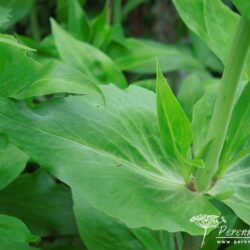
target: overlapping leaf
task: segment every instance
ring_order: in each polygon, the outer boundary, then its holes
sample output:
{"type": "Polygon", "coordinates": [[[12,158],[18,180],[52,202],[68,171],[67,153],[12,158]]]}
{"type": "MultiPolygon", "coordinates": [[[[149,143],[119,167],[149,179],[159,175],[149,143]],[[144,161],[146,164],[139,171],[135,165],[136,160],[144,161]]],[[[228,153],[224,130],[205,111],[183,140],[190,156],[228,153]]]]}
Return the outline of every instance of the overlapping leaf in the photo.
{"type": "Polygon", "coordinates": [[[163,72],[169,71],[173,71],[181,69],[191,70],[194,69],[200,70],[204,69],[201,63],[192,56],[191,51],[184,47],[172,45],[167,45],[152,41],[129,38],[125,40],[124,45],[126,46],[119,46],[117,50],[115,47],[111,48],[109,52],[108,52],[121,69],[137,73],[150,74],[155,73],[155,58],[157,57],[161,66],[163,72]],[[124,56],[119,56],[122,54],[124,56]]]}
{"type": "MultiPolygon", "coordinates": [[[[173,0],[176,8],[181,17],[188,27],[195,33],[203,40],[205,41],[212,50],[221,60],[225,64],[236,28],[239,21],[239,15],[234,12],[227,7],[221,0],[212,0],[208,1],[202,0],[190,0],[188,3],[184,0],[173,0]]],[[[250,76],[249,66],[250,64],[250,57],[247,61],[245,69],[245,75],[248,79],[250,76]]]]}
{"type": "Polygon", "coordinates": [[[0,250],[5,250],[9,249],[14,250],[33,250],[38,248],[33,248],[29,246],[29,243],[32,242],[39,240],[37,239],[39,238],[34,235],[32,235],[28,229],[28,228],[24,225],[25,224],[16,218],[1,214],[0,215],[0,250]]]}
{"type": "Polygon", "coordinates": [[[71,67],[68,66],[61,63],[53,62],[43,66],[26,55],[27,47],[20,44],[11,36],[1,35],[0,40],[0,54],[1,58],[0,69],[0,89],[1,87],[0,97],[11,97],[21,99],[29,97],[49,94],[54,93],[61,93],[65,92],[77,94],[86,94],[101,95],[101,90],[80,72],[71,67]]]}
{"type": "Polygon", "coordinates": [[[121,87],[126,87],[126,80],[122,73],[116,65],[108,56],[98,49],[84,42],[79,41],[73,37],[68,33],[61,28],[53,19],[52,22],[52,30],[55,43],[61,58],[65,62],[76,68],[84,73],[88,76],[92,78],[96,78],[99,82],[103,84],[108,83],[113,83],[121,87]]]}
{"type": "Polygon", "coordinates": [[[23,170],[29,158],[28,156],[13,145],[8,142],[2,135],[0,138],[0,186],[0,190],[3,188],[16,178],[23,170]]]}
{"type": "Polygon", "coordinates": [[[107,214],[118,219],[131,227],[148,227],[152,229],[164,229],[170,231],[184,231],[194,234],[200,234],[201,230],[188,221],[193,215],[205,213],[218,214],[217,210],[210,204],[206,197],[189,191],[178,172],[179,166],[171,167],[168,162],[168,156],[162,145],[157,127],[155,94],[142,88],[133,86],[124,91],[112,86],[102,86],[107,101],[106,106],[95,98],[79,96],[52,100],[33,110],[18,102],[1,100],[0,129],[7,135],[11,142],[19,147],[53,174],[70,186],[77,203],[82,197],[92,205],[107,214]]]}
{"type": "Polygon", "coordinates": [[[18,178],[4,189],[0,191],[0,213],[2,213],[14,216],[20,219],[36,234],[42,236],[55,235],[73,235],[77,233],[72,211],[72,205],[71,194],[68,188],[62,184],[56,184],[54,180],[47,173],[40,171],[34,172],[36,173],[23,175],[18,178]]]}

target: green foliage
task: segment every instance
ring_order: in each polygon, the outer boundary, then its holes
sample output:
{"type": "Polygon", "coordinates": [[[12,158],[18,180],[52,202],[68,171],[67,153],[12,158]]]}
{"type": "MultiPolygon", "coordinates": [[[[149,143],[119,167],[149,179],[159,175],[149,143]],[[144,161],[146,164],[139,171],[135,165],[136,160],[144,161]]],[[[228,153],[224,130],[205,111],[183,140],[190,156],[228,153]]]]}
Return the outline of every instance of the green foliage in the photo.
{"type": "MultiPolygon", "coordinates": [[[[199,249],[203,228],[189,221],[194,216],[210,215],[226,217],[231,228],[246,227],[250,225],[249,166],[250,141],[249,76],[249,58],[244,65],[249,46],[249,5],[247,1],[233,0],[243,18],[221,0],[172,0],[179,15],[190,30],[176,17],[177,36],[175,43],[167,44],[151,39],[152,34],[142,38],[131,37],[130,18],[152,8],[157,16],[157,9],[153,5],[163,3],[143,0],[110,1],[56,0],[46,5],[39,1],[28,0],[10,1],[1,0],[0,5],[0,30],[13,35],[0,34],[0,250],[20,250],[39,249],[62,250],[152,250],[199,249]],[[215,162],[216,170],[209,178],[205,175],[211,171],[211,162],[215,162]],[[44,9],[51,17],[49,30],[49,20],[43,20],[44,9]],[[224,137],[218,142],[219,128],[224,137]],[[162,72],[167,74],[167,81],[162,72]]],[[[216,241],[218,230],[209,229],[204,250],[221,248],[216,241]]],[[[235,249],[231,246],[225,249],[235,249]]]]}

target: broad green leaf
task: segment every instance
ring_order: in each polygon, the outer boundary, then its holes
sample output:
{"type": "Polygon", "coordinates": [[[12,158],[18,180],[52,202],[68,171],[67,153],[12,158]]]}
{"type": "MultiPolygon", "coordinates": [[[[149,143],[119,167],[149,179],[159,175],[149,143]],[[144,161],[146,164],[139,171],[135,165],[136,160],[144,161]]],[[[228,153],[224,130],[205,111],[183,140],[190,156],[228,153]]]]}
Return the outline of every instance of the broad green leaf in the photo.
{"type": "Polygon", "coordinates": [[[17,99],[21,99],[34,96],[56,93],[62,93],[64,92],[78,94],[88,94],[101,95],[100,89],[85,76],[80,72],[69,66],[56,62],[52,62],[44,66],[35,61],[26,54],[26,46],[20,45],[12,38],[8,36],[0,36],[0,54],[1,58],[0,67],[0,86],[1,90],[0,97],[12,97],[17,99]]]}
{"type": "Polygon", "coordinates": [[[1,0],[0,5],[1,6],[6,8],[11,9],[11,18],[9,18],[8,22],[7,22],[3,25],[3,29],[7,29],[23,18],[28,14],[31,9],[33,4],[33,0],[1,0]]]}
{"type": "Polygon", "coordinates": [[[249,1],[241,0],[232,0],[232,1],[244,17],[246,17],[249,21],[250,19],[250,3],[249,1]]]}
{"type": "Polygon", "coordinates": [[[155,73],[155,58],[157,57],[158,60],[163,72],[179,70],[181,69],[192,70],[196,69],[200,70],[204,69],[201,63],[192,56],[191,52],[187,48],[179,46],[173,45],[167,45],[152,41],[148,40],[142,40],[130,38],[125,40],[126,47],[118,45],[120,46],[116,49],[112,47],[108,52],[113,59],[118,65],[122,70],[129,71],[136,73],[150,74],[155,73]]]}
{"type": "Polygon", "coordinates": [[[16,218],[12,217],[2,214],[0,214],[0,250],[31,250],[36,248],[33,248],[29,247],[29,243],[32,242],[39,240],[37,236],[31,234],[27,227],[21,221],[16,218]]]}
{"type": "Polygon", "coordinates": [[[9,21],[11,14],[10,16],[11,11],[12,10],[1,6],[0,7],[0,30],[1,28],[5,23],[9,21]]]}
{"type": "Polygon", "coordinates": [[[128,250],[145,250],[142,243],[136,238],[128,227],[124,224],[105,214],[91,205],[82,195],[78,196],[81,193],[75,193],[74,197],[74,211],[76,219],[80,234],[84,242],[88,249],[95,250],[115,250],[119,249],[128,250]]]}
{"type": "Polygon", "coordinates": [[[173,166],[169,164],[169,157],[163,147],[158,130],[156,112],[156,97],[154,93],[134,85],[123,91],[114,86],[100,86],[106,98],[106,104],[96,98],[88,96],[77,96],[53,99],[38,106],[34,109],[29,108],[23,103],[11,100],[0,100],[0,132],[4,131],[9,140],[20,148],[48,171],[71,187],[73,195],[79,202],[83,199],[87,200],[92,206],[124,223],[129,227],[146,227],[156,230],[164,229],[171,232],[178,231],[185,231],[191,234],[201,234],[202,230],[188,220],[194,215],[201,214],[218,214],[218,210],[211,206],[206,196],[189,191],[178,171],[179,166],[173,166]]]}
{"type": "Polygon", "coordinates": [[[79,38],[85,41],[89,41],[91,34],[91,28],[89,23],[88,18],[85,13],[78,1],[79,0],[68,0],[69,9],[68,26],[68,30],[78,38],[79,38]]]}
{"type": "Polygon", "coordinates": [[[217,195],[230,192],[232,195],[224,199],[223,202],[231,208],[236,214],[241,219],[248,224],[250,224],[250,197],[249,193],[250,183],[250,158],[248,157],[228,170],[217,182],[209,193],[213,195],[217,195]]]}
{"type": "Polygon", "coordinates": [[[249,102],[250,92],[250,83],[247,83],[238,100],[234,108],[228,129],[227,136],[223,152],[222,159],[222,164],[228,165],[230,161],[231,161],[235,158],[241,159],[238,156],[243,157],[250,153],[250,146],[249,142],[250,130],[250,106],[249,102]],[[243,154],[242,156],[242,152],[246,152],[243,154]]]}
{"type": "Polygon", "coordinates": [[[69,188],[62,184],[57,184],[47,173],[40,171],[36,171],[35,173],[22,175],[4,189],[0,191],[0,213],[2,213],[14,216],[20,219],[35,233],[40,236],[55,235],[70,235],[77,234],[75,223],[73,216],[71,194],[69,188]]]}
{"type": "Polygon", "coordinates": [[[113,83],[121,87],[126,87],[126,80],[121,72],[112,60],[105,54],[96,48],[86,43],[81,42],[73,37],[68,33],[61,28],[53,19],[52,22],[52,30],[56,46],[61,57],[63,61],[73,66],[84,73],[88,76],[93,78],[94,77],[101,83],[113,83]]]}
{"type": "Polygon", "coordinates": [[[172,92],[170,87],[167,82],[160,70],[158,65],[157,74],[156,85],[157,101],[158,121],[159,129],[162,141],[166,148],[168,154],[174,158],[178,158],[180,153],[185,159],[189,147],[192,141],[192,132],[191,127],[187,118],[183,110],[172,92]]]}
{"type": "MultiPolygon", "coordinates": [[[[6,145],[2,145],[0,148],[0,190],[2,189],[6,186],[18,176],[24,169],[29,157],[24,153],[14,146],[6,141],[6,145]]],[[[2,143],[5,139],[2,135],[0,138],[0,143],[2,143]]]]}

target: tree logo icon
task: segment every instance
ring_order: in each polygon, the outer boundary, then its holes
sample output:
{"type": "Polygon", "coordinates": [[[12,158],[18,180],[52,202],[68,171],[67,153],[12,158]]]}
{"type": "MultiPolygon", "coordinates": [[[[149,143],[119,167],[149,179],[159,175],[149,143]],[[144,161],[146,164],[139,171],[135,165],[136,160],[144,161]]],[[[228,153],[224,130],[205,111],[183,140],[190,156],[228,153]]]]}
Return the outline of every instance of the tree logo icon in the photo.
{"type": "Polygon", "coordinates": [[[201,248],[204,246],[205,242],[205,238],[207,234],[207,231],[208,229],[217,228],[221,222],[226,223],[226,221],[224,217],[222,215],[221,220],[220,222],[219,220],[219,216],[215,215],[203,215],[202,214],[195,216],[191,217],[190,222],[194,223],[198,226],[204,229],[204,233],[201,244],[201,248]]]}

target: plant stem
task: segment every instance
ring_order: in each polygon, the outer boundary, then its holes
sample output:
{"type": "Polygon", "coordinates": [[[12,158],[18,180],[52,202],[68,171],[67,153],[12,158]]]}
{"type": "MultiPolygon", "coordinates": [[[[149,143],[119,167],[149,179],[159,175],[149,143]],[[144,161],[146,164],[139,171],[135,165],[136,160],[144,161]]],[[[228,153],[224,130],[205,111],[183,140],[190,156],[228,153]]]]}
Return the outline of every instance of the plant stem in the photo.
{"type": "Polygon", "coordinates": [[[223,74],[214,109],[208,134],[207,142],[212,140],[212,142],[205,159],[206,168],[197,170],[195,184],[198,191],[204,191],[210,188],[213,176],[219,168],[219,161],[225,140],[231,115],[233,108],[238,87],[244,66],[248,53],[250,42],[250,22],[243,17],[241,17],[230,51],[223,74]]]}

